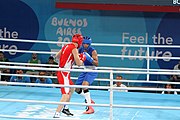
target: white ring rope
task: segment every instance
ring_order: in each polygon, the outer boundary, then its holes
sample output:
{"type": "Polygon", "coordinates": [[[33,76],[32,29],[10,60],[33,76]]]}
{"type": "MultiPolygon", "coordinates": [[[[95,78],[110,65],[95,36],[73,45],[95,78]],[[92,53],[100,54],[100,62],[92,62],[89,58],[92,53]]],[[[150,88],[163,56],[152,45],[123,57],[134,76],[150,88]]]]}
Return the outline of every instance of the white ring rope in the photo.
{"type": "MultiPolygon", "coordinates": [[[[26,74],[27,73],[23,74],[12,74],[4,73],[0,73],[0,75],[11,76],[15,76],[28,77],[36,77],[41,78],[39,77],[43,78],[41,77],[46,78],[57,78],[57,76],[50,76],[42,75],[38,75],[26,74]]],[[[71,79],[72,79],[72,78],[71,77],[71,79]]]]}
{"type": "MultiPolygon", "coordinates": [[[[66,70],[68,69],[58,68],[46,68],[32,67],[16,66],[4,66],[2,67],[2,65],[0,65],[0,68],[6,68],[17,69],[17,68],[20,69],[18,68],[23,69],[27,69],[36,70],[40,70],[53,71],[51,70],[55,71],[62,70],[66,70]]],[[[96,72],[104,72],[109,73],[109,71],[105,70],[91,70],[75,69],[70,69],[67,71],[71,71],[82,72],[86,71],[93,72],[91,71],[96,72]]],[[[43,76],[34,75],[19,75],[15,74],[13,75],[22,76],[37,77],[41,77],[43,76]]],[[[115,73],[120,73],[118,72],[123,73],[127,73],[128,71],[112,71],[115,73]]],[[[157,73],[155,74],[160,74],[160,72],[144,72],[144,74],[149,73],[149,74],[152,73],[152,74],[157,73]]],[[[133,71],[129,71],[131,73],[136,73],[143,74],[143,72],[133,71]]],[[[55,77],[49,76],[44,76],[46,78],[50,77],[53,78],[57,78],[54,76],[55,77]]],[[[154,81],[149,82],[148,80],[148,83],[157,83],[156,81],[152,82],[154,81]]],[[[161,74],[167,74],[167,72],[161,72],[161,74]]],[[[2,73],[2,75],[10,75],[8,74],[2,73]]],[[[174,82],[174,84],[179,84],[179,82],[174,82]]],[[[177,73],[172,73],[175,74],[179,74],[177,73]]],[[[129,80],[126,82],[130,82],[129,80]]],[[[160,83],[164,83],[166,82],[162,82],[160,83]]],[[[131,81],[134,82],[136,81],[131,81]]],[[[168,74],[170,74],[169,72],[168,74]]],[[[139,82],[141,82],[140,80],[139,82]]]]}
{"type": "Polygon", "coordinates": [[[154,58],[159,59],[172,59],[179,60],[180,58],[180,57],[159,57],[155,56],[157,57],[149,56],[138,56],[124,55],[119,55],[105,54],[98,54],[99,57],[109,57],[122,58],[142,58],[146,59],[144,58],[149,59],[156,59],[154,58]]]}
{"type": "MultiPolygon", "coordinates": [[[[100,46],[112,46],[110,47],[114,46],[117,47],[121,46],[122,48],[122,46],[133,47],[147,47],[147,48],[151,47],[170,48],[180,48],[180,46],[172,45],[173,46],[161,45],[139,45],[123,44],[105,44],[99,43],[95,43],[91,45],[100,46]]],[[[174,59],[179,60],[180,58],[180,57],[159,57],[155,56],[157,57],[149,56],[137,56],[121,55],[114,55],[102,54],[98,54],[98,56],[105,57],[111,57],[126,58],[142,58],[155,59],[153,58],[162,59],[174,59]]],[[[5,41],[13,41],[24,42],[43,43],[56,44],[54,43],[58,44],[56,43],[66,44],[70,42],[57,42],[47,41],[31,40],[15,39],[8,39],[0,38],[0,40],[5,41]]],[[[16,52],[31,53],[36,53],[49,54],[53,55],[51,54],[55,54],[58,52],[54,52],[40,51],[34,51],[18,50],[10,50],[0,49],[0,51],[12,52],[16,52]]]]}
{"type": "MultiPolygon", "coordinates": [[[[156,59],[154,58],[159,59],[172,59],[179,60],[180,58],[180,57],[159,57],[155,56],[157,57],[149,56],[138,56],[124,55],[119,55],[105,54],[98,54],[99,57],[108,57],[123,58],[142,58],[146,59],[144,58],[149,59],[156,59]]],[[[11,52],[15,53],[13,52],[28,53],[34,53],[49,54],[54,55],[58,52],[41,51],[32,51],[28,50],[30,51],[22,50],[12,50],[0,49],[0,51],[7,52],[11,52]]]]}
{"type": "Polygon", "coordinates": [[[20,50],[12,50],[0,49],[0,51],[1,51],[5,52],[3,51],[7,52],[13,52],[14,54],[14,52],[27,53],[35,53],[48,54],[56,54],[58,52],[54,52],[42,51],[34,51],[20,50]]]}
{"type": "MultiPolygon", "coordinates": [[[[162,81],[152,81],[138,80],[131,80],[127,79],[129,80],[123,80],[122,78],[121,82],[132,83],[148,83],[163,84],[180,84],[180,82],[176,82],[162,81]]],[[[38,77],[51,78],[58,78],[55,76],[43,76],[45,75],[41,76],[37,75],[23,74],[14,74],[0,73],[0,75],[13,76],[23,76],[32,77],[36,77],[40,78],[38,77]]],[[[96,78],[95,81],[105,81],[110,82],[110,79],[98,78],[96,78]]],[[[119,82],[119,80],[113,79],[113,82],[119,82]]],[[[75,79],[76,81],[77,77],[71,77],[71,79],[75,79]]],[[[0,83],[1,85],[1,81],[0,83]]]]}
{"type": "MultiPolygon", "coordinates": [[[[28,66],[26,65],[30,66],[34,66],[47,67],[54,67],[58,68],[59,67],[58,65],[48,64],[38,64],[28,63],[14,62],[0,62],[1,64],[12,65],[21,65],[28,66]]],[[[95,67],[99,70],[121,70],[126,71],[124,70],[131,71],[147,71],[147,69],[143,68],[145,69],[139,68],[128,68],[120,67],[122,68],[110,67],[95,67]]],[[[180,70],[165,69],[149,69],[149,71],[155,71],[159,72],[157,71],[163,72],[161,71],[168,72],[180,72],[180,70]]],[[[76,68],[81,69],[79,68],[84,69],[86,68],[83,66],[73,66],[73,68],[76,68]]]]}
{"type": "MultiPolygon", "coordinates": [[[[33,66],[48,67],[54,67],[58,68],[59,66],[60,65],[46,64],[38,64],[28,63],[14,62],[0,62],[1,64],[12,65],[20,65],[29,66],[33,66]]],[[[122,68],[110,67],[95,67],[99,70],[121,70],[126,71],[124,70],[131,71],[147,71],[147,69],[143,68],[145,69],[139,68],[126,68],[120,67],[122,68]]],[[[164,71],[165,72],[180,72],[180,70],[165,69],[149,69],[149,71],[153,71],[156,72],[154,71],[160,72],[158,71],[162,72],[164,71]]],[[[75,68],[81,69],[85,69],[85,67],[83,66],[73,66],[73,68],[77,69],[75,68]]]]}
{"type": "MultiPolygon", "coordinates": [[[[159,72],[143,71],[120,71],[116,70],[118,71],[106,70],[94,70],[86,69],[86,73],[87,72],[93,72],[108,73],[112,72],[115,73],[119,73],[134,74],[151,74],[160,75],[158,74],[165,75],[179,75],[180,73],[176,72],[159,72]]],[[[0,69],[1,68],[18,69],[16,68],[20,69],[29,70],[37,70],[52,71],[59,71],[59,70],[63,71],[67,71],[80,72],[84,72],[85,70],[83,69],[72,69],[56,68],[48,68],[38,67],[34,67],[18,66],[14,66],[0,65],[0,69]]]]}
{"type": "MultiPolygon", "coordinates": [[[[17,69],[17,67],[22,69],[26,69],[39,70],[51,70],[49,71],[56,70],[54,71],[61,70],[66,70],[68,69],[58,68],[45,68],[33,67],[27,68],[29,67],[19,66],[7,66],[0,65],[0,67],[1,69],[1,66],[3,66],[2,68],[6,67],[4,68],[9,68],[13,69],[11,68],[17,69]]],[[[86,71],[88,71],[93,72],[91,71],[97,72],[101,72],[99,71],[104,72],[109,72],[107,73],[111,72],[109,71],[105,70],[107,71],[103,70],[86,70],[86,71]]],[[[73,70],[77,72],[80,72],[85,71],[85,70],[80,69],[71,69],[67,71],[73,71],[73,70]]],[[[137,71],[131,71],[133,74],[134,72],[137,73],[137,71]]],[[[112,72],[119,72],[119,71],[110,71],[112,72]]],[[[120,71],[121,72],[125,73],[123,71],[120,71]]],[[[126,74],[128,72],[126,71],[125,71],[126,74]]],[[[35,77],[39,77],[41,76],[37,76],[35,77]]],[[[50,76],[46,76],[44,77],[48,77],[50,76]]]]}
{"type": "MultiPolygon", "coordinates": [[[[180,84],[180,82],[176,82],[162,81],[152,81],[138,80],[131,80],[127,79],[129,80],[123,80],[122,78],[121,82],[132,83],[147,83],[162,84],[180,84]]],[[[36,77],[41,78],[39,77],[50,78],[58,78],[55,76],[43,76],[45,75],[41,76],[37,75],[23,74],[14,74],[0,73],[0,75],[13,76],[21,76],[25,77],[23,76],[32,77],[36,77]]],[[[105,81],[110,82],[110,79],[98,78],[96,78],[95,81],[105,81]]],[[[113,82],[119,82],[119,80],[113,79],[113,82]]],[[[71,77],[71,79],[75,79],[76,81],[77,77],[71,77]]]]}
{"type": "MultiPolygon", "coordinates": [[[[106,46],[113,47],[111,46],[118,47],[124,47],[122,46],[131,47],[143,47],[147,48],[147,47],[151,48],[155,47],[164,48],[180,48],[180,46],[176,45],[141,45],[127,44],[116,44],[104,43],[106,44],[102,43],[92,43],[92,45],[99,46],[106,46]]],[[[35,40],[21,39],[14,39],[0,38],[1,41],[11,41],[22,42],[26,42],[41,43],[56,44],[66,44],[70,42],[58,42],[60,41],[56,42],[54,41],[40,40],[35,40]]]]}
{"type": "MultiPolygon", "coordinates": [[[[57,105],[59,104],[63,105],[65,104],[69,105],[73,105],[80,106],[78,105],[85,106],[89,105],[93,106],[104,107],[108,107],[111,105],[109,104],[92,104],[82,103],[66,102],[58,102],[46,101],[30,100],[13,99],[12,99],[0,99],[0,101],[5,102],[16,102],[27,103],[42,104],[53,104],[57,105]]],[[[164,106],[146,106],[130,105],[115,105],[114,103],[113,107],[122,108],[134,108],[149,109],[158,109],[173,110],[180,110],[180,107],[164,106]]]]}
{"type": "Polygon", "coordinates": [[[58,42],[52,41],[48,41],[44,40],[46,41],[40,40],[35,40],[21,39],[10,39],[4,38],[0,38],[1,41],[11,41],[20,42],[24,42],[37,43],[41,43],[54,44],[66,44],[69,42],[58,42]]]}
{"type": "Polygon", "coordinates": [[[43,86],[50,87],[64,87],[79,88],[85,88],[98,89],[102,89],[107,90],[111,88],[114,90],[133,90],[148,91],[180,91],[180,89],[173,89],[157,88],[148,88],[132,87],[121,87],[105,86],[90,86],[74,85],[69,85],[53,84],[42,84],[32,83],[28,83],[12,82],[8,82],[0,81],[0,84],[3,85],[15,85],[28,86],[32,86],[45,87],[43,86]]]}
{"type": "Polygon", "coordinates": [[[54,67],[58,68],[59,66],[58,65],[48,64],[38,64],[28,63],[14,62],[0,62],[0,64],[13,65],[19,65],[30,66],[34,66],[47,67],[54,67]]]}

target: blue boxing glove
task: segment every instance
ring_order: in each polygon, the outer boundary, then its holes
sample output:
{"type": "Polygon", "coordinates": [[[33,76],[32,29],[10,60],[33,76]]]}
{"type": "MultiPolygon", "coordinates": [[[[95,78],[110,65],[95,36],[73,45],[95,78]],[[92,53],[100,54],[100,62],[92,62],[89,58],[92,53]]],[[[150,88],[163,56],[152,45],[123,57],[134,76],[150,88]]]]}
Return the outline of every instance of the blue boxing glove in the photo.
{"type": "Polygon", "coordinates": [[[86,52],[84,52],[82,53],[86,56],[86,60],[88,60],[91,64],[93,62],[93,58],[86,52]]]}

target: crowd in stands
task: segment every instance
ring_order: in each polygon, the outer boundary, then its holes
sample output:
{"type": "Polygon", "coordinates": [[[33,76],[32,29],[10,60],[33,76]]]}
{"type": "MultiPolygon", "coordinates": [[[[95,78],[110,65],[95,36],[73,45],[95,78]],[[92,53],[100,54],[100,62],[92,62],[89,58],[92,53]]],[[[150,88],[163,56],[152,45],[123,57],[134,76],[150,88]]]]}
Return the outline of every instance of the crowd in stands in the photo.
{"type": "MultiPolygon", "coordinates": [[[[18,82],[31,83],[30,77],[26,76],[11,76],[10,81],[11,82],[18,82]]],[[[22,69],[17,69],[15,73],[19,75],[23,75],[24,73],[22,69]]]]}
{"type": "MultiPolygon", "coordinates": [[[[0,55],[0,62],[9,62],[9,61],[5,56],[3,52],[1,50],[0,55]]],[[[11,73],[11,70],[8,68],[0,68],[0,72],[3,73],[7,74],[11,73]]],[[[9,81],[10,77],[11,76],[1,75],[1,81],[9,81]]],[[[1,65],[3,65],[2,63],[1,65]]]]}
{"type": "MultiPolygon", "coordinates": [[[[175,88],[174,85],[170,84],[165,84],[164,87],[166,89],[174,89],[175,88]]],[[[177,96],[177,92],[175,91],[162,91],[162,94],[176,94],[177,96]]]]}
{"type": "MultiPolygon", "coordinates": [[[[57,78],[54,78],[40,77],[40,76],[54,76],[56,77],[56,71],[51,71],[47,70],[47,71],[28,69],[30,70],[17,69],[13,70],[14,69],[4,68],[0,68],[0,72],[4,74],[17,74],[15,75],[9,76],[11,75],[1,75],[0,77],[0,81],[15,82],[32,83],[50,84],[56,84],[58,83],[57,78]],[[23,76],[24,74],[29,75],[35,75],[39,76],[39,77],[36,77],[23,76]]],[[[29,63],[28,67],[41,67],[37,65],[35,64],[41,64],[41,60],[39,59],[38,58],[38,54],[34,53],[32,53],[31,58],[26,62],[29,63]],[[30,65],[31,64],[33,65],[30,65]]],[[[57,68],[58,63],[56,62],[55,61],[53,56],[49,56],[46,63],[44,63],[48,65],[47,68],[57,68]]],[[[119,81],[114,82],[113,88],[114,87],[121,87],[125,88],[128,87],[119,80],[121,80],[124,78],[120,75],[117,75],[115,79],[119,81]]],[[[180,84],[164,84],[164,87],[162,88],[171,89],[180,89],[180,84]]],[[[0,52],[0,65],[5,65],[9,66],[9,64],[4,64],[1,62],[9,62],[8,58],[6,58],[3,52],[0,52]]],[[[180,75],[172,75],[169,80],[169,82],[180,82],[180,75]]],[[[173,91],[174,92],[168,91],[162,91],[161,94],[179,94],[179,92],[173,91]]],[[[174,70],[180,70],[180,60],[178,64],[174,66],[174,70]]],[[[128,90],[124,89],[116,89],[116,91],[123,92],[128,92],[128,90]]]]}
{"type": "MultiPolygon", "coordinates": [[[[56,71],[42,70],[33,70],[33,68],[31,69],[23,69],[19,68],[15,69],[4,68],[0,68],[0,72],[4,74],[15,74],[13,75],[0,75],[0,81],[15,82],[28,83],[32,83],[49,84],[56,84],[58,83],[56,78],[48,78],[48,76],[52,76],[56,77],[56,71]],[[32,75],[35,75],[35,77],[33,76],[32,78],[32,75]],[[41,76],[45,76],[46,77],[41,77],[41,76]]],[[[38,59],[38,54],[34,53],[32,53],[31,58],[27,61],[28,65],[25,65],[29,68],[34,67],[43,67],[41,66],[37,65],[42,63],[40,59],[38,59]]],[[[58,62],[57,64],[52,56],[50,56],[45,64],[47,64],[46,68],[50,68],[54,67],[57,68],[58,62]],[[55,65],[57,66],[52,66],[55,65]]],[[[8,65],[9,67],[9,64],[4,64],[1,62],[9,62],[9,61],[5,56],[3,52],[0,52],[0,64],[3,65],[8,65]]]]}

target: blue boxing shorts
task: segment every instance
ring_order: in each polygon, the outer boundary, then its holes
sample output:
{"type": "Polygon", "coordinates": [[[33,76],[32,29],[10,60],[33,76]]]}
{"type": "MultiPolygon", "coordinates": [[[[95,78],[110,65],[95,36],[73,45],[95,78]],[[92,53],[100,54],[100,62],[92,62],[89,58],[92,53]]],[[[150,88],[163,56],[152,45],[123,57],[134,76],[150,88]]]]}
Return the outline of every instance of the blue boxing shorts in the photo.
{"type": "Polygon", "coordinates": [[[89,84],[90,86],[96,77],[97,77],[98,73],[96,72],[82,72],[79,76],[75,84],[78,85],[82,85],[83,81],[87,81],[89,84]]]}

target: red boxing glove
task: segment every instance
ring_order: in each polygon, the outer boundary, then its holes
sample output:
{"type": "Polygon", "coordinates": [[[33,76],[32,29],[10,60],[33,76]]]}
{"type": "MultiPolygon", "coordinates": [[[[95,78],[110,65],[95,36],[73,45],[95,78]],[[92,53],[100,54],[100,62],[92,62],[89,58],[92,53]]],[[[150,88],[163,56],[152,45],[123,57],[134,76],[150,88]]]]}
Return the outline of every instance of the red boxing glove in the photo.
{"type": "Polygon", "coordinates": [[[79,55],[80,60],[84,62],[86,60],[86,56],[82,53],[80,54],[79,55]]]}

